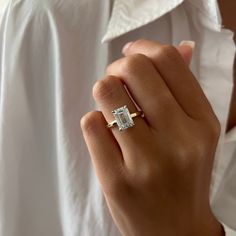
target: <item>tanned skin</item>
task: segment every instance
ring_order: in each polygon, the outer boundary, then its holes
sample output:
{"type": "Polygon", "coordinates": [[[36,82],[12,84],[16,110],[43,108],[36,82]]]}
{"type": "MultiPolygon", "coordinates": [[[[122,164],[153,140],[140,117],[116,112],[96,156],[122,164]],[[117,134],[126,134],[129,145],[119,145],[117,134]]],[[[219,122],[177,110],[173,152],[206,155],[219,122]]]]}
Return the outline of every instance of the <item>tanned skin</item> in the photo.
{"type": "MultiPolygon", "coordinates": [[[[236,42],[236,13],[235,15],[236,7],[236,1],[234,0],[219,0],[219,3],[222,16],[223,20],[223,25],[227,28],[235,32],[235,36],[234,38],[236,42]]],[[[230,112],[229,116],[228,123],[227,131],[230,131],[236,124],[236,79],[236,72],[235,74],[236,68],[236,61],[234,64],[234,86],[231,104],[230,112]]]]}

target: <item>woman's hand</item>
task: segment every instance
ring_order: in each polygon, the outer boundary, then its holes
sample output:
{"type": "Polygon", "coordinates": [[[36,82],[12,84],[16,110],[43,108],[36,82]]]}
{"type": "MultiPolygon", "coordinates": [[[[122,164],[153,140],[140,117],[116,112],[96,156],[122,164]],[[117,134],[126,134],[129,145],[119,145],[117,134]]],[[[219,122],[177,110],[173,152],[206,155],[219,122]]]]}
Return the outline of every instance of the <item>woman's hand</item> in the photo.
{"type": "Polygon", "coordinates": [[[220,125],[207,99],[193,74],[191,73],[183,59],[189,60],[185,49],[178,50],[174,47],[145,40],[139,40],[130,44],[124,49],[125,57],[109,65],[107,69],[107,76],[95,84],[93,94],[96,101],[100,106],[102,112],[94,111],[85,115],[81,121],[81,127],[108,205],[115,223],[123,235],[134,236],[150,236],[154,235],[169,236],[213,236],[224,235],[222,227],[217,221],[211,211],[209,203],[209,188],[214,157],[220,131],[220,125]],[[111,111],[126,104],[132,114],[137,110],[127,93],[123,85],[125,83],[132,97],[145,114],[145,118],[138,117],[134,119],[135,126],[121,132],[116,127],[111,130],[106,128],[106,123],[115,120],[111,111]]]}

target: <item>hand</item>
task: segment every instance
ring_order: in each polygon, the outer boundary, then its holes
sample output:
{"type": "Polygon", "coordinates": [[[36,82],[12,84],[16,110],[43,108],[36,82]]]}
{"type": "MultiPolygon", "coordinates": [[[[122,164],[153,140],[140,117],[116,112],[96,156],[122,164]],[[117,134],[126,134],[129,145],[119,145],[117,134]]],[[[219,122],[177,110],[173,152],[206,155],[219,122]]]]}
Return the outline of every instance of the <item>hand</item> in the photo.
{"type": "Polygon", "coordinates": [[[129,45],[124,51],[125,57],[118,60],[108,66],[106,77],[95,84],[93,91],[94,98],[101,108],[101,112],[95,111],[89,113],[82,118],[81,125],[86,142],[98,177],[111,213],[116,224],[123,235],[134,236],[150,236],[154,235],[169,236],[216,236],[224,234],[221,226],[212,213],[209,202],[209,189],[214,156],[220,132],[220,125],[212,109],[199,84],[184,61],[189,61],[188,54],[188,49],[183,47],[178,50],[174,47],[145,40],[139,40],[129,45]],[[122,84],[126,85],[132,97],[145,114],[145,118],[135,117],[135,126],[121,132],[116,127],[111,130],[106,128],[106,123],[114,120],[111,111],[122,106],[127,105],[131,113],[137,110],[122,84]]]}

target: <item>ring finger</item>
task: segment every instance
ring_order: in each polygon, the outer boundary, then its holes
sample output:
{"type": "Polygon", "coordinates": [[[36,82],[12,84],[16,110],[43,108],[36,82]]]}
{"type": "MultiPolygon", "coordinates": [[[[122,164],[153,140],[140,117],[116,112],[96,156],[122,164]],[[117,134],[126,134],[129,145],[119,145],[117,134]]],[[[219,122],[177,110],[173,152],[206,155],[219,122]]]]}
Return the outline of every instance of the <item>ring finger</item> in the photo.
{"type": "MultiPolygon", "coordinates": [[[[137,112],[137,109],[133,102],[129,96],[120,78],[113,76],[108,76],[104,78],[106,79],[99,80],[94,86],[93,90],[93,94],[94,98],[99,105],[103,114],[105,118],[108,123],[114,120],[114,116],[112,113],[112,111],[118,108],[122,107],[126,105],[129,110],[130,114],[137,112]]],[[[125,149],[125,153],[133,150],[137,151],[137,149],[142,143],[147,142],[149,134],[151,133],[148,125],[145,120],[140,116],[132,119],[134,119],[135,126],[127,129],[120,132],[117,127],[112,128],[112,131],[116,139],[119,144],[122,151],[125,149]]]]}

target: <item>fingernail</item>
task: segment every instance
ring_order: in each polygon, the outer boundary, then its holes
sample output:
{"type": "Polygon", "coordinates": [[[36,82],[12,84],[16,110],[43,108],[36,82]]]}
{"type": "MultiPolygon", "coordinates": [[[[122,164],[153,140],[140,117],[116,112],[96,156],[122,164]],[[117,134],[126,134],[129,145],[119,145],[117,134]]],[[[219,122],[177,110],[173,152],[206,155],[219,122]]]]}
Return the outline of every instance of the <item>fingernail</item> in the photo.
{"type": "Polygon", "coordinates": [[[192,50],[194,50],[196,43],[193,41],[187,40],[183,40],[185,41],[181,41],[179,45],[180,46],[188,46],[192,48],[192,50]]]}
{"type": "Polygon", "coordinates": [[[122,51],[123,54],[125,54],[133,43],[133,41],[126,43],[123,48],[122,51]]]}

